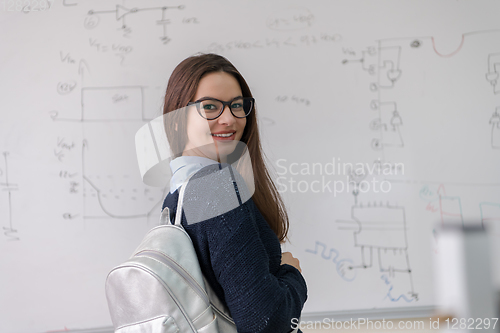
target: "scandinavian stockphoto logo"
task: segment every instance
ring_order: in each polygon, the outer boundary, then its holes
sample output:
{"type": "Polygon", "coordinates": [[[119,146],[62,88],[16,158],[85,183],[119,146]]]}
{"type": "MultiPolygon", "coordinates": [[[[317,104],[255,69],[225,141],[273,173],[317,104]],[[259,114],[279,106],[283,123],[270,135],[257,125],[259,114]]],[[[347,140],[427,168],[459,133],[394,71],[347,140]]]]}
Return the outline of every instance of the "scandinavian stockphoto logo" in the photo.
{"type": "Polygon", "coordinates": [[[333,157],[330,162],[323,163],[317,162],[291,162],[285,159],[278,159],[276,162],[278,191],[281,193],[289,192],[294,193],[333,193],[335,197],[338,193],[357,193],[361,192],[386,193],[390,192],[391,188],[391,182],[384,178],[392,176],[400,176],[404,175],[404,167],[403,163],[390,163],[377,160],[372,163],[360,163],[344,162],[337,158],[333,157]]]}

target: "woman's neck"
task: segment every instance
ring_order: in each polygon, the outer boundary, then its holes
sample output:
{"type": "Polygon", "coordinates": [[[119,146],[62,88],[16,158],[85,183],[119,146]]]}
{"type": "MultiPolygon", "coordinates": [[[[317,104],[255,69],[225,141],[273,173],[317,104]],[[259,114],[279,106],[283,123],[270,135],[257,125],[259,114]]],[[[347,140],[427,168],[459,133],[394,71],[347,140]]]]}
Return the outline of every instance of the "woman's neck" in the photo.
{"type": "Polygon", "coordinates": [[[219,163],[226,163],[227,161],[227,156],[222,156],[218,154],[216,158],[211,158],[213,157],[208,156],[201,151],[197,149],[191,149],[189,150],[185,150],[182,154],[182,156],[196,156],[205,158],[213,160],[219,163]]]}

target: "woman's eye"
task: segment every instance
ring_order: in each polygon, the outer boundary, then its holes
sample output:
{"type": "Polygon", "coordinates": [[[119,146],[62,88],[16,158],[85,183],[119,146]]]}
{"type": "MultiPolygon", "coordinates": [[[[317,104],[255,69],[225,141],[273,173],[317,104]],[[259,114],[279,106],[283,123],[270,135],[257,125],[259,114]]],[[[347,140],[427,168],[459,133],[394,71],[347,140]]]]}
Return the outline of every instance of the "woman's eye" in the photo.
{"type": "Polygon", "coordinates": [[[242,108],[243,106],[243,104],[241,103],[235,103],[231,105],[231,108],[234,109],[242,108]]]}
{"type": "Polygon", "coordinates": [[[216,106],[212,104],[207,104],[203,106],[204,110],[211,111],[212,111],[216,110],[216,106]]]}

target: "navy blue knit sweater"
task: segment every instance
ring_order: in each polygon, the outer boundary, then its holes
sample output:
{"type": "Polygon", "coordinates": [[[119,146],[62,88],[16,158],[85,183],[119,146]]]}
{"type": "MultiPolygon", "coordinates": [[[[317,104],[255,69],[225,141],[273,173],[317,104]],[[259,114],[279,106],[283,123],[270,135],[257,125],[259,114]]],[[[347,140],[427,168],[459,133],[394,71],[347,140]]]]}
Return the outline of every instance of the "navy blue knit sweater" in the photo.
{"type": "MultiPolygon", "coordinates": [[[[281,265],[281,247],[278,239],[254,203],[251,198],[243,202],[240,195],[248,189],[237,186],[234,177],[239,175],[231,170],[231,177],[218,171],[228,165],[215,164],[202,169],[193,176],[187,185],[183,206],[182,224],[192,240],[203,272],[207,280],[220,299],[225,302],[235,322],[239,333],[271,332],[276,333],[292,331],[292,318],[299,318],[304,304],[307,298],[307,286],[301,274],[295,267],[286,264],[281,265]],[[212,218],[204,219],[202,215],[215,216],[206,213],[214,207],[220,207],[236,195],[238,199],[237,207],[212,218]],[[186,212],[190,219],[201,222],[194,223],[186,221],[186,212]]],[[[173,193],[169,193],[164,201],[163,207],[169,207],[173,221],[176,213],[179,189],[173,193]]]]}

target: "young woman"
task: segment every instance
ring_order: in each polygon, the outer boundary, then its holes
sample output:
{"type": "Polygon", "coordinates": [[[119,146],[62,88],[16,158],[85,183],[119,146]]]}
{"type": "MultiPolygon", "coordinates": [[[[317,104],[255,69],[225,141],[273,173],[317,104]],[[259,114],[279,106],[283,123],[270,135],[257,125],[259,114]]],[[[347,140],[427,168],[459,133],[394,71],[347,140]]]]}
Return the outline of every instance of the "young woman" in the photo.
{"type": "Polygon", "coordinates": [[[163,207],[168,207],[175,217],[179,192],[179,188],[188,177],[194,174],[198,185],[186,195],[191,207],[197,207],[189,214],[183,208],[182,223],[192,240],[198,256],[203,274],[216,294],[227,306],[236,324],[238,332],[268,332],[279,333],[292,331],[292,318],[299,318],[307,296],[307,287],[297,260],[288,252],[282,254],[280,244],[286,240],[289,222],[282,200],[266,169],[261,150],[254,99],[244,78],[228,60],[221,56],[213,54],[203,54],[187,58],[175,68],[169,80],[165,95],[164,112],[168,140],[175,158],[170,165],[173,173],[170,192],[165,199],[163,207]],[[248,187],[243,182],[235,183],[233,178],[215,176],[217,172],[241,157],[241,150],[236,148],[239,142],[245,145],[250,156],[252,177],[245,177],[248,187]],[[251,178],[255,184],[248,184],[251,178]]]}

